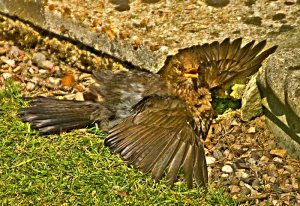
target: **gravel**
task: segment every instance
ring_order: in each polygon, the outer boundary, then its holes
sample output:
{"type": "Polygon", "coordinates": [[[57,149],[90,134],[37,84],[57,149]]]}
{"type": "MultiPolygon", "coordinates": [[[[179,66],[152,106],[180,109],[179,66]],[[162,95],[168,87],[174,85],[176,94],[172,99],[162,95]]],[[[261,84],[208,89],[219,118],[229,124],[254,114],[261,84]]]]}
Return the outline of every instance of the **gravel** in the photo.
{"type": "MultiPolygon", "coordinates": [[[[268,131],[264,122],[264,116],[259,117],[251,121],[247,122],[241,121],[239,110],[226,113],[213,122],[211,131],[204,142],[208,164],[209,176],[209,181],[212,187],[223,186],[227,193],[231,194],[233,198],[242,203],[248,205],[266,205],[269,203],[275,205],[300,205],[299,183],[300,171],[300,161],[294,159],[289,156],[286,151],[278,147],[275,142],[272,134],[268,131]]],[[[72,99],[83,100],[83,93],[88,92],[88,88],[94,81],[89,73],[78,69],[62,61],[57,57],[58,53],[49,52],[45,49],[39,51],[35,48],[27,49],[20,47],[14,41],[0,41],[0,89],[4,89],[4,80],[9,78],[21,85],[21,91],[23,96],[55,96],[62,99],[72,99]],[[46,62],[46,66],[41,66],[40,62],[46,62]]]]}

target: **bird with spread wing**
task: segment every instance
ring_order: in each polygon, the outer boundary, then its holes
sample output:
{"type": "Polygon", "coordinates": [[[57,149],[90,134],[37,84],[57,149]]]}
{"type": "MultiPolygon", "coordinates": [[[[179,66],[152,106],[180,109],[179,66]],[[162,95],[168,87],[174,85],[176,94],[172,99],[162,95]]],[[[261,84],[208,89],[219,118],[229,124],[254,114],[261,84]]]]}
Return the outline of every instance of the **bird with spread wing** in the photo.
{"type": "Polygon", "coordinates": [[[150,172],[156,181],[166,174],[167,184],[172,185],[177,181],[179,172],[183,171],[183,177],[189,188],[193,187],[193,181],[199,186],[205,186],[208,181],[207,169],[204,149],[201,138],[205,139],[215,114],[214,110],[211,104],[212,99],[210,90],[221,86],[237,78],[244,78],[256,72],[266,58],[276,50],[277,45],[263,51],[267,41],[262,41],[255,45],[255,41],[251,41],[242,47],[242,37],[232,41],[228,38],[223,41],[200,45],[181,50],[175,55],[167,60],[166,64],[158,74],[137,70],[124,71],[117,73],[107,70],[99,70],[93,72],[96,83],[90,87],[90,92],[95,99],[85,101],[65,100],[59,100],[52,98],[36,98],[32,100],[28,108],[23,108],[19,112],[25,122],[30,122],[32,127],[43,133],[57,133],[83,127],[93,123],[97,122],[103,130],[109,133],[104,143],[115,153],[119,153],[122,158],[144,172],[150,172]]]}

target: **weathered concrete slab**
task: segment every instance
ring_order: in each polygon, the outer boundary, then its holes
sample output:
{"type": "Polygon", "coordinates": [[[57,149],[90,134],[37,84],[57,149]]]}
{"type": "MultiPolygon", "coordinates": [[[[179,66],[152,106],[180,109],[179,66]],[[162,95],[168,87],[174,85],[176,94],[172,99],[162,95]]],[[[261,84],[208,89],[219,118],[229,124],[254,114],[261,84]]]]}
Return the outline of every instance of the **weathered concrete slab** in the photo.
{"type": "Polygon", "coordinates": [[[45,29],[77,40],[102,52],[113,56],[123,61],[129,62],[136,66],[156,72],[163,66],[168,55],[174,54],[180,49],[201,43],[224,39],[226,37],[236,38],[241,36],[248,40],[269,38],[271,43],[277,43],[276,39],[299,26],[299,3],[291,1],[287,3],[283,1],[245,1],[233,0],[217,7],[207,5],[205,1],[167,1],[163,0],[147,1],[131,1],[117,0],[107,1],[51,0],[46,1],[38,0],[0,0],[0,11],[29,21],[45,29]]]}
{"type": "Polygon", "coordinates": [[[277,138],[280,145],[288,150],[292,156],[300,159],[300,85],[300,48],[287,48],[282,50],[271,56],[267,62],[266,67],[260,75],[258,80],[263,100],[264,111],[269,128],[277,138]]]}

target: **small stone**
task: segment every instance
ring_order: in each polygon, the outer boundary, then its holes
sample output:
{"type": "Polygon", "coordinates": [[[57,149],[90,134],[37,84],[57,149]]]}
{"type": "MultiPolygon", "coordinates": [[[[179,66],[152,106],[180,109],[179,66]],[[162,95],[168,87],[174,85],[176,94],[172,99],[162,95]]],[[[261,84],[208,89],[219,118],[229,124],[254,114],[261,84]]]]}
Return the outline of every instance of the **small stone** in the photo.
{"type": "Polygon", "coordinates": [[[268,180],[272,183],[275,183],[276,181],[276,177],[270,177],[270,180],[268,180]]]}
{"type": "Polygon", "coordinates": [[[84,101],[84,97],[82,92],[77,92],[75,95],[75,100],[80,101],[84,101]]]}
{"type": "Polygon", "coordinates": [[[246,0],[245,3],[246,6],[250,6],[254,4],[255,4],[256,0],[246,0]]]}
{"type": "Polygon", "coordinates": [[[284,13],[279,13],[275,14],[272,18],[275,22],[277,20],[281,20],[287,17],[286,16],[284,13]]]}
{"type": "Polygon", "coordinates": [[[13,69],[13,73],[17,73],[22,70],[22,67],[21,66],[17,66],[13,69]]]}
{"type": "Polygon", "coordinates": [[[69,95],[65,95],[64,98],[68,100],[74,100],[76,95],[74,94],[67,94],[69,95]]]}
{"type": "Polygon", "coordinates": [[[293,188],[294,187],[290,184],[283,184],[285,185],[281,185],[281,187],[277,189],[284,191],[283,192],[289,193],[287,192],[292,192],[293,188]]]}
{"type": "Polygon", "coordinates": [[[226,156],[228,156],[230,153],[231,152],[227,149],[222,153],[226,156]]]}
{"type": "Polygon", "coordinates": [[[236,160],[234,164],[237,169],[249,169],[249,165],[245,162],[244,163],[244,159],[239,159],[237,160],[236,160]]]}
{"type": "Polygon", "coordinates": [[[298,0],[287,0],[283,3],[286,5],[292,5],[298,2],[296,1],[298,0]]]}
{"type": "Polygon", "coordinates": [[[286,157],[287,153],[287,150],[283,149],[272,149],[270,152],[271,156],[272,155],[278,156],[282,158],[286,157]]]}
{"type": "Polygon", "coordinates": [[[264,187],[264,191],[266,192],[270,192],[272,187],[271,186],[270,184],[266,184],[264,187]]]}
{"type": "Polygon", "coordinates": [[[36,85],[35,84],[31,82],[27,82],[26,87],[27,90],[29,91],[33,91],[34,90],[36,85]]]}
{"type": "Polygon", "coordinates": [[[28,70],[29,73],[31,74],[35,74],[36,72],[36,68],[34,67],[30,67],[28,70]]]}
{"type": "Polygon", "coordinates": [[[248,161],[250,164],[256,164],[256,160],[253,158],[249,158],[248,161]]]}
{"type": "Polygon", "coordinates": [[[282,25],[279,29],[279,32],[287,32],[293,29],[294,27],[290,25],[286,24],[282,25]]]}
{"type": "Polygon", "coordinates": [[[240,181],[237,177],[233,177],[233,179],[232,177],[230,181],[232,185],[238,185],[240,181]]]}
{"type": "Polygon", "coordinates": [[[291,184],[293,188],[294,191],[298,191],[299,187],[298,181],[295,177],[291,177],[291,184]]]}
{"type": "Polygon", "coordinates": [[[41,69],[39,71],[40,74],[46,74],[47,72],[47,70],[41,69]]]}
{"type": "Polygon", "coordinates": [[[251,192],[252,191],[248,188],[244,186],[241,188],[241,194],[243,194],[245,196],[249,195],[251,192]]]}
{"type": "Polygon", "coordinates": [[[264,162],[268,162],[269,160],[270,159],[266,156],[262,156],[260,159],[260,161],[264,162]]]}
{"type": "Polygon", "coordinates": [[[82,80],[91,78],[91,74],[85,73],[84,73],[80,75],[78,79],[81,81],[82,80]]]}
{"type": "Polygon", "coordinates": [[[206,0],[205,2],[208,6],[217,7],[224,7],[230,3],[230,1],[228,0],[206,0]]]}
{"type": "Polygon", "coordinates": [[[85,89],[84,85],[78,84],[74,87],[78,92],[84,92],[85,90],[85,89]]]}
{"type": "Polygon", "coordinates": [[[233,168],[229,165],[224,165],[221,170],[222,170],[222,172],[228,173],[232,173],[233,172],[233,168]]]}
{"type": "Polygon", "coordinates": [[[252,183],[252,187],[256,190],[258,190],[260,185],[260,180],[259,179],[255,179],[252,183]]]}
{"type": "Polygon", "coordinates": [[[59,85],[61,80],[59,78],[49,77],[48,79],[50,83],[51,83],[57,86],[58,85],[59,85]]]}
{"type": "Polygon", "coordinates": [[[222,178],[228,178],[229,176],[229,174],[223,173],[221,175],[222,178]]]}
{"type": "Polygon", "coordinates": [[[15,61],[16,60],[10,59],[5,59],[4,62],[10,66],[14,68],[16,66],[15,61]]]}
{"type": "Polygon", "coordinates": [[[24,51],[20,50],[18,47],[14,46],[13,45],[10,49],[9,54],[11,57],[16,58],[21,56],[25,54],[24,51]]]}
{"type": "Polygon", "coordinates": [[[46,60],[46,58],[44,54],[40,53],[34,53],[32,57],[32,62],[37,65],[41,62],[46,60]]]}
{"type": "Polygon", "coordinates": [[[249,177],[250,176],[246,173],[244,169],[240,169],[236,171],[236,173],[237,177],[245,179],[249,177]]]}
{"type": "Polygon", "coordinates": [[[218,150],[214,150],[213,152],[213,156],[217,159],[221,159],[223,156],[222,152],[218,150]]]}
{"type": "Polygon", "coordinates": [[[239,182],[239,186],[244,187],[245,186],[245,182],[241,181],[239,182]]]}
{"type": "Polygon", "coordinates": [[[12,75],[11,73],[3,73],[2,75],[4,79],[7,79],[13,76],[12,75]]]}
{"type": "Polygon", "coordinates": [[[284,169],[293,174],[294,172],[295,174],[295,169],[290,165],[287,165],[283,166],[284,169]]]}
{"type": "Polygon", "coordinates": [[[270,177],[266,174],[265,173],[262,177],[263,180],[268,182],[270,179],[270,177]]]}
{"type": "Polygon", "coordinates": [[[277,174],[283,174],[284,170],[285,169],[281,168],[280,169],[279,168],[277,172],[279,173],[277,174]]]}
{"type": "Polygon", "coordinates": [[[252,17],[247,17],[244,19],[244,23],[249,24],[255,25],[257,26],[261,26],[262,22],[262,18],[258,16],[254,16],[252,17]]]}
{"type": "Polygon", "coordinates": [[[247,133],[252,134],[256,133],[256,128],[254,127],[250,127],[247,131],[247,133]]]}
{"type": "Polygon", "coordinates": [[[207,158],[206,156],[206,160],[207,164],[208,165],[212,164],[216,162],[216,159],[213,157],[208,156],[207,158]]]}
{"type": "Polygon", "coordinates": [[[241,188],[235,185],[231,185],[229,186],[230,192],[231,194],[235,194],[239,193],[241,189],[239,189],[241,188]]]}
{"type": "Polygon", "coordinates": [[[0,55],[5,55],[7,51],[8,50],[4,47],[0,47],[0,55]]]}
{"type": "Polygon", "coordinates": [[[46,60],[42,61],[41,60],[38,64],[38,68],[39,67],[43,69],[48,69],[46,70],[51,69],[54,67],[54,63],[50,61],[46,60]]]}
{"type": "Polygon", "coordinates": [[[274,157],[273,160],[274,162],[281,163],[283,162],[281,158],[277,157],[274,157]]]}

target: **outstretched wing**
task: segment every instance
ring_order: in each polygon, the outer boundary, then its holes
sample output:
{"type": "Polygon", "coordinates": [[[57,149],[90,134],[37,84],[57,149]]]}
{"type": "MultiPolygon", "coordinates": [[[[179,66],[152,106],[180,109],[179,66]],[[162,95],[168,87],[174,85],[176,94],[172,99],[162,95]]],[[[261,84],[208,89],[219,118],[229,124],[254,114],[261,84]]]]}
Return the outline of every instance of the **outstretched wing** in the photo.
{"type": "Polygon", "coordinates": [[[195,179],[198,186],[203,186],[208,182],[206,161],[203,146],[196,132],[196,126],[191,113],[184,102],[178,98],[168,97],[160,97],[156,96],[144,100],[135,107],[133,115],[129,116],[121,123],[112,128],[104,143],[114,152],[119,153],[123,158],[144,172],[151,172],[154,179],[156,180],[160,179],[166,170],[167,175],[166,177],[168,185],[173,185],[177,178],[178,173],[182,169],[184,174],[184,178],[189,188],[193,186],[193,179],[195,179]]]}
{"type": "Polygon", "coordinates": [[[206,84],[210,89],[231,81],[233,79],[242,79],[255,73],[260,68],[263,61],[265,59],[276,50],[277,46],[274,46],[262,52],[262,51],[266,45],[266,40],[262,41],[255,45],[255,41],[251,41],[242,47],[242,38],[235,39],[231,43],[229,38],[226,38],[223,42],[219,43],[218,41],[201,45],[194,46],[179,51],[179,53],[172,58],[182,63],[183,67],[193,67],[198,70],[200,81],[206,84]]]}

